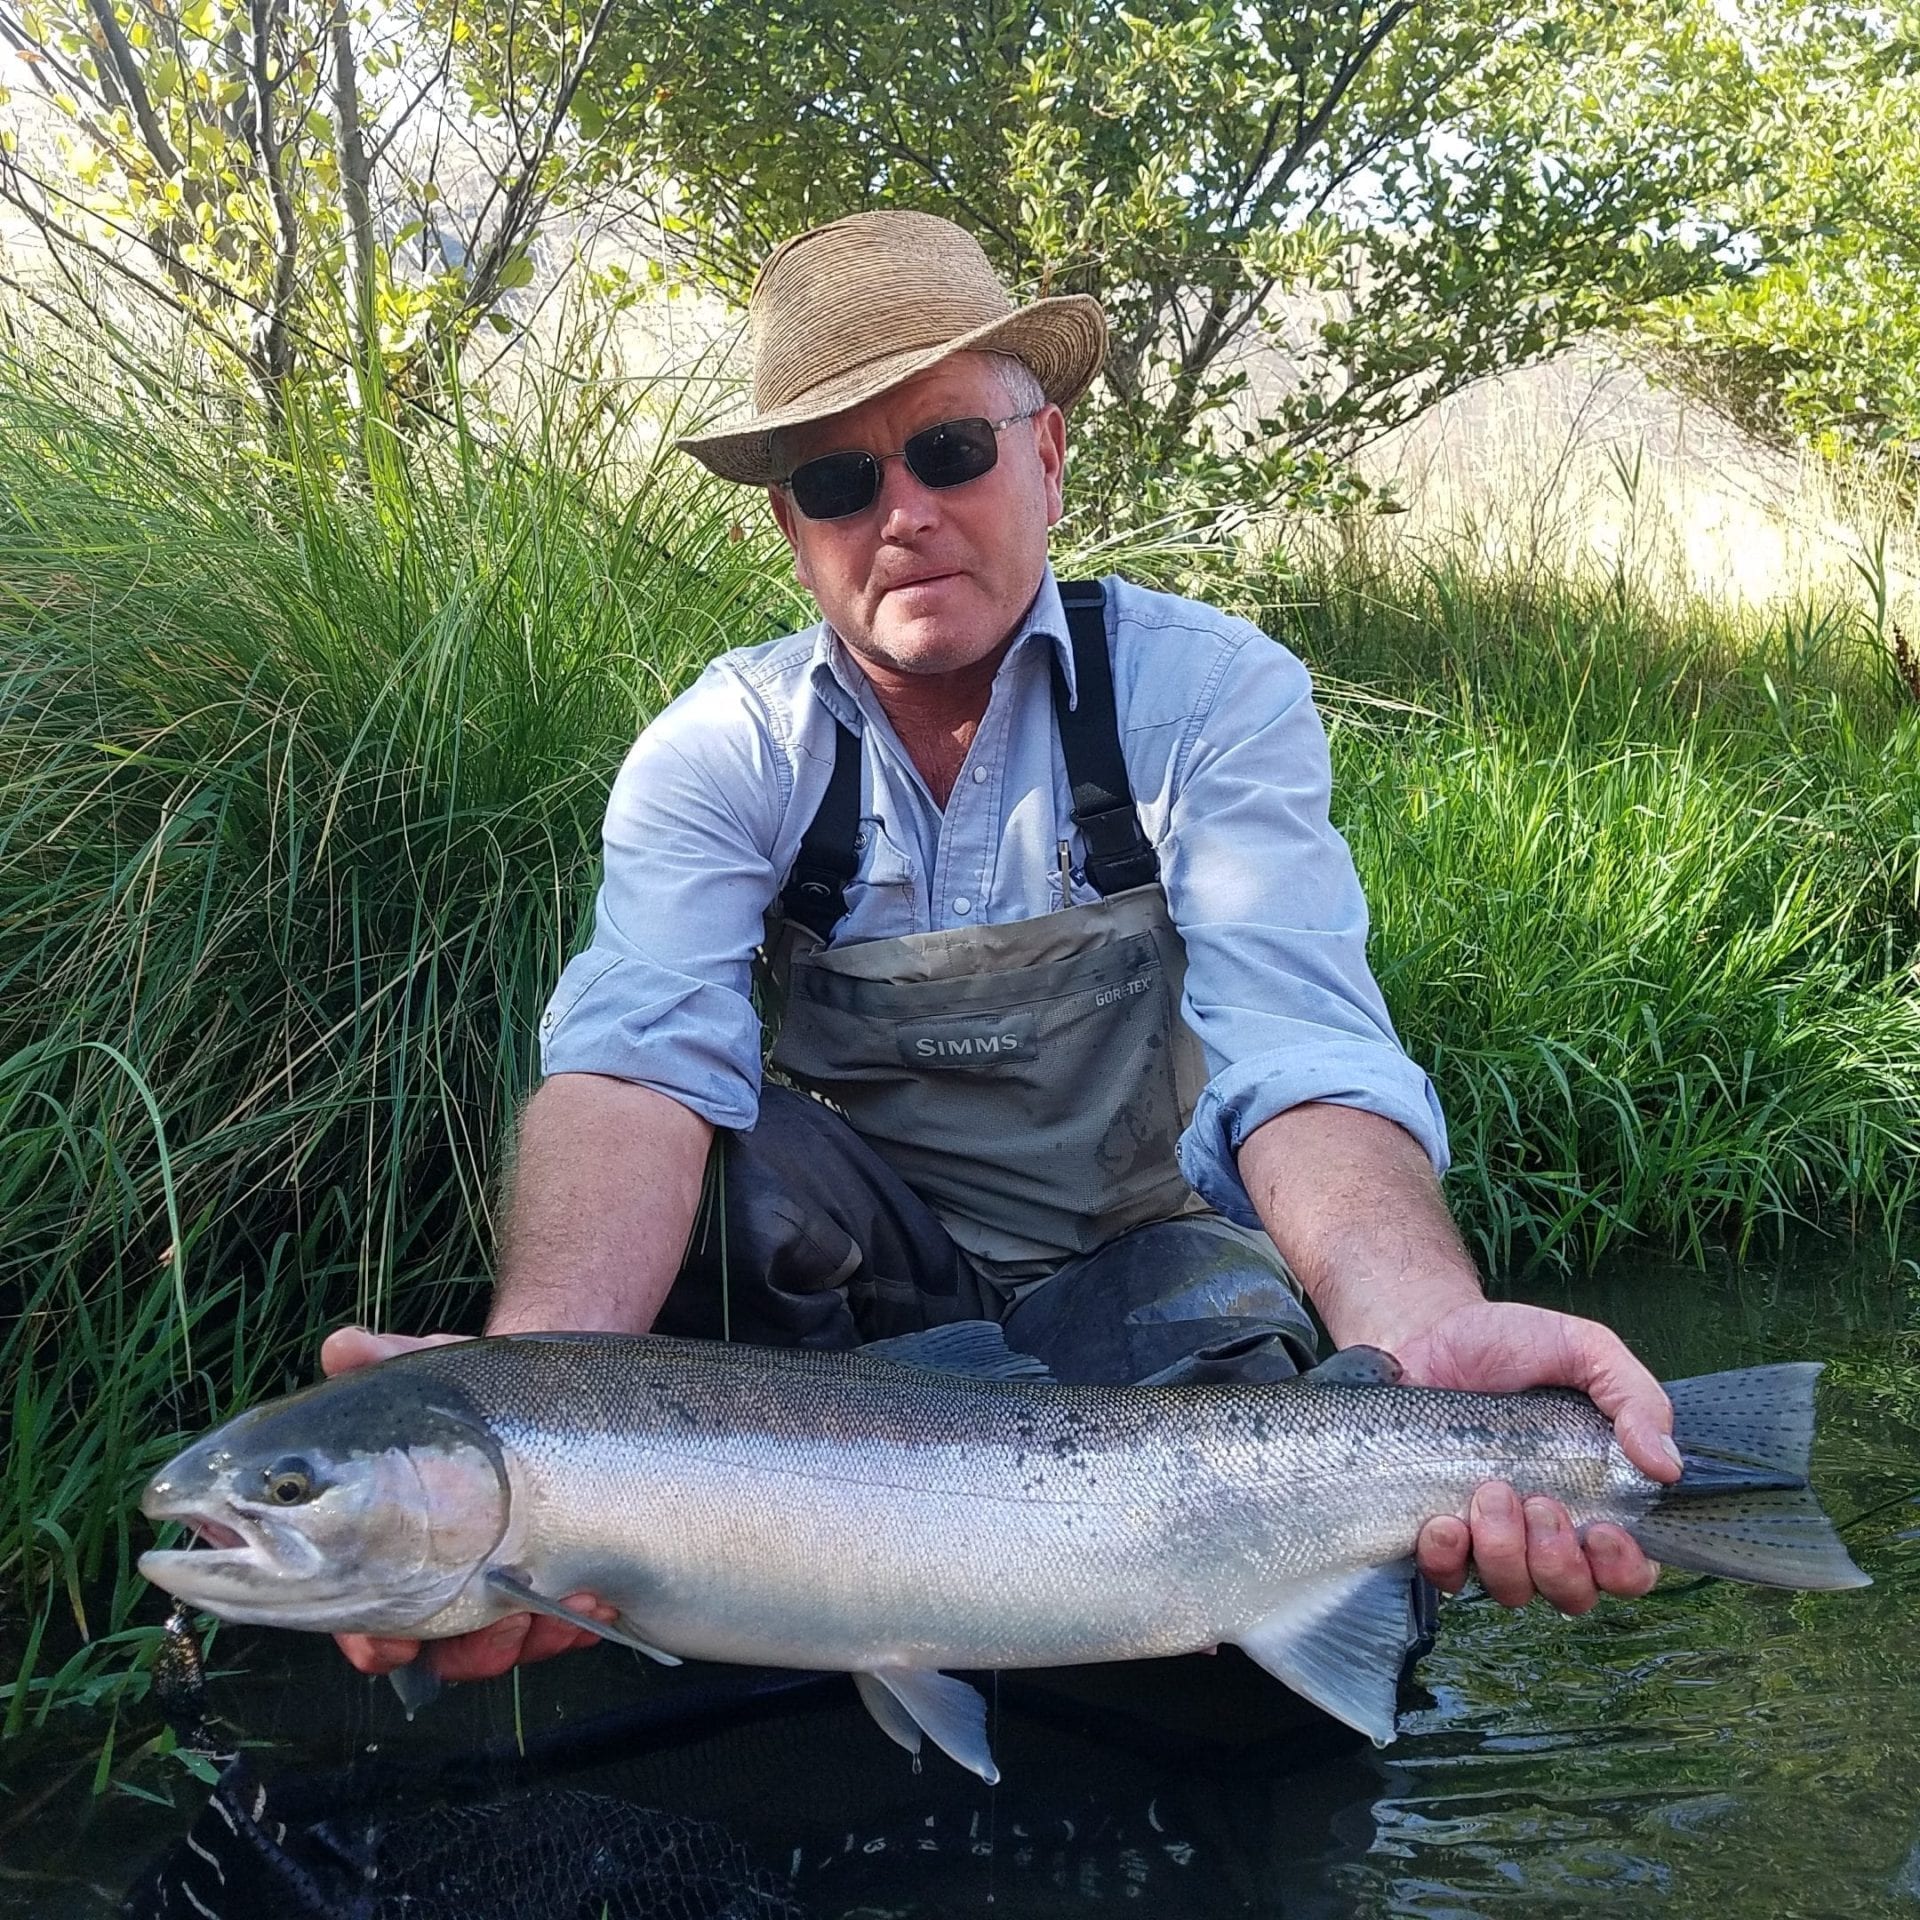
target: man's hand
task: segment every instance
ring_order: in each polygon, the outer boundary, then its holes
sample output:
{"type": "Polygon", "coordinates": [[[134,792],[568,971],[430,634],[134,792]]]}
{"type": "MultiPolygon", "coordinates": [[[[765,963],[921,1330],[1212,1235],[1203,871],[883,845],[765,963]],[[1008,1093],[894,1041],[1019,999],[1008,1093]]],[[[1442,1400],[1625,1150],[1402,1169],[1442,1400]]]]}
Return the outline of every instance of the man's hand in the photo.
{"type": "MultiPolygon", "coordinates": [[[[1456,1305],[1395,1351],[1408,1384],[1489,1392],[1557,1385],[1584,1391],[1614,1423],[1620,1446],[1637,1467],[1657,1481],[1678,1480],[1681,1461],[1671,1439],[1671,1408],[1659,1383],[1613,1332],[1596,1323],[1542,1308],[1482,1300],[1456,1305]]],[[[1600,1592],[1635,1598],[1652,1588],[1660,1570],[1621,1527],[1601,1523],[1577,1537],[1563,1506],[1542,1496],[1520,1500],[1505,1483],[1488,1482],[1475,1491],[1468,1519],[1436,1517],[1422,1529],[1416,1554],[1420,1571],[1446,1592],[1457,1592],[1465,1582],[1469,1559],[1488,1594],[1504,1606],[1522,1606],[1537,1593],[1566,1614],[1581,1614],[1593,1607],[1600,1592]]]]}
{"type": "MultiPolygon", "coordinates": [[[[517,1612],[465,1635],[431,1643],[423,1657],[439,1679],[459,1681],[492,1678],[517,1665],[534,1663],[593,1643],[595,1636],[550,1616],[517,1612]]],[[[417,1337],[379,1334],[357,1327],[345,1327],[328,1336],[321,1349],[322,1371],[330,1377],[424,1347],[456,1343],[465,1336],[438,1334],[417,1337]]],[[[422,1641],[398,1637],[339,1634],[334,1638],[354,1668],[368,1675],[386,1674],[422,1656],[422,1641]]],[[[616,1610],[583,1593],[566,1596],[564,1603],[610,1623],[617,1617],[616,1610]]]]}

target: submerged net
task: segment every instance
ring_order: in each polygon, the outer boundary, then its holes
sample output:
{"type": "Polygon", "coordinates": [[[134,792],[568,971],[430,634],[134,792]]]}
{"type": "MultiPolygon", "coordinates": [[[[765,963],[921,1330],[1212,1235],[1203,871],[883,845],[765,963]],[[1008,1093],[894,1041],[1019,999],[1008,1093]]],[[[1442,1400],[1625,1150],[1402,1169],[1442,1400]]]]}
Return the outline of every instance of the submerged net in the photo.
{"type": "Polygon", "coordinates": [[[493,1806],[446,1808],[410,1821],[385,1838],[379,1858],[388,1889],[372,1910],[373,1920],[459,1914],[478,1920],[541,1920],[578,1914],[584,1920],[804,1920],[803,1911],[722,1827],[579,1791],[545,1791],[493,1806]]]}
{"type": "MultiPolygon", "coordinates": [[[[225,1762],[211,1796],[187,1835],[140,1879],[121,1907],[126,1920],[807,1920],[783,1884],[754,1864],[741,1844],[718,1824],[580,1790],[530,1789],[507,1795],[462,1794],[462,1768],[410,1769],[366,1761],[335,1772],[260,1778],[210,1712],[200,1651],[183,1606],[167,1621],[154,1671],[155,1695],[181,1749],[225,1762]]],[[[791,1681],[747,1684],[736,1701],[719,1700],[721,1713],[794,1689],[791,1681]]]]}
{"type": "Polygon", "coordinates": [[[805,1920],[804,1909],[724,1828],[712,1823],[632,1805],[608,1796],[573,1790],[539,1790],[488,1803],[377,1814],[366,1806],[332,1811],[286,1804],[256,1779],[243,1758],[229,1767],[189,1835],[142,1880],[121,1909],[129,1920],[481,1920],[805,1920]]]}

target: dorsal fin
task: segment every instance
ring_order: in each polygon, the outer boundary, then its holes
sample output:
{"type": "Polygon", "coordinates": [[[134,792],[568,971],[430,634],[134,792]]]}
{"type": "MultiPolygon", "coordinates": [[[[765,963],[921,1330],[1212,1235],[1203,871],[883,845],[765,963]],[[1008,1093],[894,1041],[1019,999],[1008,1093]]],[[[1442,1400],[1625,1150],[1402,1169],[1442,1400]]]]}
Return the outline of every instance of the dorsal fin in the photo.
{"type": "Polygon", "coordinates": [[[1053,1376],[1040,1360],[1009,1348],[1001,1327],[993,1321],[959,1321],[940,1327],[871,1342],[859,1349],[860,1355],[923,1371],[942,1372],[988,1379],[1052,1380],[1053,1376]]]}

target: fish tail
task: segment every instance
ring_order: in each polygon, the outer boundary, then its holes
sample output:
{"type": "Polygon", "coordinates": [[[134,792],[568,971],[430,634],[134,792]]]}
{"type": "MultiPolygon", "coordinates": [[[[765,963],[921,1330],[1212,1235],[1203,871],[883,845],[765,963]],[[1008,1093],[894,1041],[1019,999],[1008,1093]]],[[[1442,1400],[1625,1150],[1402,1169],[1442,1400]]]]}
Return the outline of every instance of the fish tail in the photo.
{"type": "Polygon", "coordinates": [[[1830,1590],[1871,1584],[1855,1564],[1808,1484],[1818,1363],[1791,1363],[1717,1373],[1668,1383],[1684,1476],[1661,1492],[1648,1514],[1629,1529],[1646,1552],[1661,1563],[1772,1586],[1830,1590]]]}

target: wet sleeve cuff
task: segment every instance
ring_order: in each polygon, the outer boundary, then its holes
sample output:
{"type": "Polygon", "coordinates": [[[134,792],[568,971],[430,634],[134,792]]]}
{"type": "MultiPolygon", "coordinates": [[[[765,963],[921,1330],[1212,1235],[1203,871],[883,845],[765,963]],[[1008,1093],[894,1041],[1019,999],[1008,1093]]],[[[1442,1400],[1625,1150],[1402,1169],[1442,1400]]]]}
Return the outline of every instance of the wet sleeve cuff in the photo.
{"type": "Polygon", "coordinates": [[[1390,1045],[1334,1037],[1322,1042],[1276,1050],[1233,1063],[1207,1084],[1179,1144],[1180,1166],[1189,1186],[1220,1213],[1242,1226],[1261,1226],[1238,1171],[1237,1154],[1244,1141],[1264,1122],[1295,1106],[1311,1102],[1337,1104],[1375,1113],[1398,1124],[1423,1146],[1437,1174],[1444,1174],[1449,1162],[1444,1116],[1429,1077],[1406,1055],[1390,1045]]]}
{"type": "Polygon", "coordinates": [[[542,1074],[581,1072],[600,1074],[649,1087],[679,1102],[720,1129],[750,1129],[757,1117],[760,1082],[760,1022],[749,1000],[730,989],[674,972],[646,958],[615,955],[592,946],[568,963],[540,1024],[542,1074]]]}

